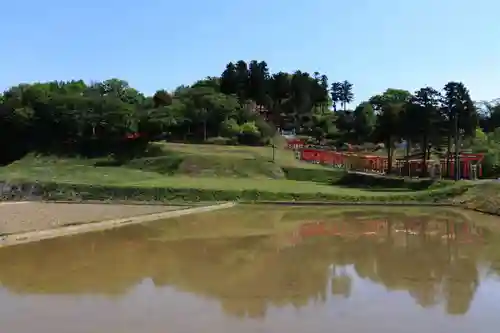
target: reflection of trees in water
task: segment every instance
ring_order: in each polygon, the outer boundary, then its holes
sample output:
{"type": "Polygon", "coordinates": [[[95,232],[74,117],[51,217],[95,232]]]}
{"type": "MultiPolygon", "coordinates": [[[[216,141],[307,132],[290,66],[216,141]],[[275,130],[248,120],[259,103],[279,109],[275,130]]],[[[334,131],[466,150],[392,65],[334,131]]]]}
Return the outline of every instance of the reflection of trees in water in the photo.
{"type": "Polygon", "coordinates": [[[444,299],[447,304],[447,309],[450,314],[464,314],[468,309],[477,288],[479,280],[476,264],[480,251],[478,244],[463,245],[459,243],[463,238],[471,237],[464,232],[470,232],[463,225],[447,220],[446,225],[437,225],[431,217],[421,216],[414,219],[399,220],[392,217],[386,219],[387,226],[386,233],[391,236],[381,243],[368,237],[353,240],[342,245],[342,253],[337,254],[345,264],[346,257],[351,256],[348,262],[353,264],[357,275],[381,284],[392,290],[407,290],[417,303],[425,307],[433,305],[444,299]],[[394,229],[403,232],[398,235],[390,232],[394,229]],[[435,233],[439,228],[442,233],[435,233]]]}
{"type": "Polygon", "coordinates": [[[102,233],[83,235],[4,249],[0,250],[0,281],[5,287],[20,293],[122,293],[146,277],[151,277],[157,286],[168,286],[217,299],[225,311],[237,316],[262,317],[270,306],[283,306],[292,305],[298,308],[313,302],[324,302],[328,296],[326,292],[347,297],[351,295],[352,281],[344,268],[351,264],[358,276],[382,285],[391,290],[405,290],[422,306],[430,306],[444,300],[449,313],[461,314],[467,311],[479,282],[476,265],[480,257],[487,258],[480,243],[461,244],[464,228],[455,228],[449,216],[440,218],[449,222],[447,228],[422,215],[414,219],[404,215],[393,216],[387,213],[378,219],[383,226],[376,226],[377,235],[363,236],[369,222],[365,215],[345,216],[325,221],[325,229],[345,230],[346,237],[313,236],[304,238],[292,247],[282,247],[282,237],[267,236],[231,237],[208,239],[195,239],[164,242],[151,240],[151,229],[145,226],[136,226],[102,233]],[[394,230],[419,231],[415,235],[394,230]],[[440,237],[456,231],[455,237],[440,237]]]}
{"type": "Polygon", "coordinates": [[[345,298],[349,298],[351,294],[352,284],[352,279],[345,270],[345,266],[341,267],[337,267],[334,265],[332,265],[332,273],[331,280],[330,291],[332,295],[337,295],[342,296],[345,298]]]}
{"type": "Polygon", "coordinates": [[[457,258],[451,266],[444,282],[444,291],[446,302],[446,308],[449,314],[465,314],[468,310],[474,296],[476,290],[479,284],[479,277],[474,260],[470,258],[457,258]]]}

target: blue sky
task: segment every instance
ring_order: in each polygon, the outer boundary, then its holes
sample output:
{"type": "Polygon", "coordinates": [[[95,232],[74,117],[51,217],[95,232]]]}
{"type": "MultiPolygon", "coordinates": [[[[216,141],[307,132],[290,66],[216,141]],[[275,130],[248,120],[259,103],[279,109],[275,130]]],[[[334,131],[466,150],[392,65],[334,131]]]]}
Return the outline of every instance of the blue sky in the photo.
{"type": "Polygon", "coordinates": [[[331,81],[347,79],[353,83],[357,103],[389,87],[413,90],[428,84],[440,89],[448,80],[462,81],[470,88],[473,100],[500,98],[500,26],[499,22],[500,2],[491,0],[353,0],[344,2],[332,0],[209,0],[141,0],[88,0],[79,2],[56,0],[26,0],[22,1],[6,1],[2,6],[1,30],[3,35],[0,56],[0,90],[21,82],[76,79],[99,80],[115,77],[127,80],[133,86],[149,94],[160,88],[171,90],[181,84],[189,84],[200,78],[221,73],[227,62],[238,60],[266,60],[272,72],[300,70],[326,73],[331,81]]]}

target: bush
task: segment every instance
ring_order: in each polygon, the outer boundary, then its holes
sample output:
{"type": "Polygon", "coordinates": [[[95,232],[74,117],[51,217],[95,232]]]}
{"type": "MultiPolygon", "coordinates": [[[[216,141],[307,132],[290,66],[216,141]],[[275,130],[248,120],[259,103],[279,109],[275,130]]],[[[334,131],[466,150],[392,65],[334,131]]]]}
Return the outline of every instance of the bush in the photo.
{"type": "Polygon", "coordinates": [[[261,134],[254,121],[251,122],[247,122],[241,125],[240,128],[240,132],[238,138],[239,142],[243,144],[253,145],[261,143],[260,142],[261,134]]]}
{"type": "Polygon", "coordinates": [[[276,130],[270,123],[259,117],[256,121],[255,123],[258,130],[261,136],[265,138],[269,138],[273,136],[275,134],[276,130]]]}
{"type": "Polygon", "coordinates": [[[331,184],[336,182],[340,180],[345,174],[345,170],[339,170],[331,169],[333,170],[323,169],[309,169],[301,168],[285,167],[282,168],[286,178],[290,180],[303,181],[311,181],[321,183],[331,184]]]}
{"type": "Polygon", "coordinates": [[[206,144],[223,145],[233,145],[237,144],[237,139],[233,138],[223,137],[211,137],[213,138],[208,138],[205,142],[206,144]]]}
{"type": "Polygon", "coordinates": [[[226,119],[221,123],[220,128],[221,135],[224,137],[228,137],[230,138],[235,137],[240,133],[241,129],[236,120],[234,119],[226,119]]]}
{"type": "Polygon", "coordinates": [[[362,188],[396,188],[412,190],[434,189],[446,186],[454,182],[451,181],[443,180],[438,180],[424,179],[426,180],[411,179],[399,177],[391,177],[375,175],[370,175],[351,173],[345,174],[333,184],[362,188]]]}
{"type": "Polygon", "coordinates": [[[489,149],[485,154],[485,156],[482,162],[483,174],[484,177],[491,178],[495,178],[499,176],[500,176],[500,161],[499,154],[498,152],[491,149],[489,149]]]}

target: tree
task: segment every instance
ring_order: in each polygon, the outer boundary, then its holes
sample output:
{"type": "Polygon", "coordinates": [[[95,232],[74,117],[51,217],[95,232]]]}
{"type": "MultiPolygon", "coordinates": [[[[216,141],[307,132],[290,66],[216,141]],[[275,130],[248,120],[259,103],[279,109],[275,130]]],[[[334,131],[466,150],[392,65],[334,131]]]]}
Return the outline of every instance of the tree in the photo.
{"type": "Polygon", "coordinates": [[[167,91],[163,90],[157,90],[153,97],[154,105],[154,107],[164,106],[168,106],[172,104],[172,97],[167,91]]]}
{"type": "Polygon", "coordinates": [[[351,111],[347,106],[354,100],[353,85],[348,81],[329,82],[327,76],[319,72],[309,73],[299,69],[292,72],[270,73],[267,62],[260,60],[237,60],[227,64],[220,75],[202,78],[191,85],[181,85],[171,92],[161,89],[150,95],[145,95],[121,79],[114,78],[100,82],[85,82],[80,80],[43,82],[15,85],[0,95],[0,137],[3,142],[12,142],[8,149],[2,150],[1,163],[8,163],[29,151],[56,154],[92,156],[122,153],[133,147],[146,147],[149,140],[203,141],[222,135],[229,135],[229,139],[248,144],[268,144],[277,130],[293,130],[296,134],[310,136],[318,142],[324,142],[328,139],[344,143],[385,142],[389,159],[389,172],[391,172],[395,145],[400,139],[407,142],[407,158],[417,142],[422,147],[424,160],[430,156],[430,147],[438,147],[446,136],[448,153],[452,151],[452,140],[471,149],[487,153],[492,164],[490,171],[496,170],[498,145],[494,131],[500,127],[500,102],[474,103],[465,85],[459,82],[450,82],[444,87],[442,99],[437,91],[429,87],[419,89],[413,97],[407,90],[390,89],[360,104],[351,111]],[[486,134],[476,139],[478,123],[486,134]],[[334,112],[329,112],[332,104],[334,112]]]}
{"type": "Polygon", "coordinates": [[[217,92],[221,92],[221,79],[222,78],[209,76],[204,79],[196,81],[191,87],[195,88],[198,87],[206,87],[211,88],[215,91],[217,92]]]}
{"type": "Polygon", "coordinates": [[[272,101],[271,113],[270,120],[272,122],[277,126],[282,129],[286,128],[286,114],[283,108],[283,103],[290,98],[291,94],[291,82],[290,77],[287,73],[281,72],[272,75],[270,82],[270,97],[272,101]]]}
{"type": "Polygon", "coordinates": [[[340,135],[344,142],[349,142],[357,139],[357,134],[358,133],[354,134],[354,128],[355,124],[353,115],[351,111],[341,111],[336,112],[337,116],[335,122],[336,127],[339,131],[340,135]]]}
{"type": "Polygon", "coordinates": [[[411,120],[415,133],[420,133],[422,156],[422,174],[424,177],[427,173],[427,161],[430,157],[430,149],[432,141],[439,142],[439,127],[440,123],[439,104],[441,96],[438,91],[430,87],[425,87],[415,92],[407,105],[407,111],[406,116],[411,120]]]}
{"type": "MultiPolygon", "coordinates": [[[[447,171],[450,175],[450,168],[449,157],[451,154],[451,144],[452,138],[454,138],[455,148],[455,155],[458,155],[459,143],[461,135],[468,137],[473,136],[478,122],[478,118],[476,108],[470,97],[468,90],[463,83],[450,81],[446,84],[443,90],[444,91],[444,95],[442,99],[441,113],[443,118],[443,125],[447,138],[447,171]]],[[[459,165],[456,163],[457,172],[455,172],[456,177],[459,178],[459,165]]]]}
{"type": "Polygon", "coordinates": [[[340,100],[341,102],[342,94],[342,83],[340,82],[333,82],[331,88],[331,95],[332,105],[335,112],[337,111],[337,104],[340,100]]]}
{"type": "Polygon", "coordinates": [[[237,90],[237,85],[238,75],[234,63],[230,62],[231,63],[227,64],[226,68],[223,72],[220,79],[220,91],[225,94],[236,94],[237,90]]]}
{"type": "Polygon", "coordinates": [[[236,63],[235,74],[235,80],[236,94],[242,106],[250,96],[249,87],[250,87],[249,72],[248,67],[246,61],[241,60],[236,63]]]}
{"type": "Polygon", "coordinates": [[[410,100],[411,95],[407,90],[395,89],[389,88],[383,94],[374,96],[369,101],[378,114],[373,137],[384,142],[387,151],[388,165],[387,173],[391,173],[394,151],[394,145],[397,139],[401,138],[402,136],[400,125],[405,105],[410,100]]]}
{"type": "Polygon", "coordinates": [[[257,106],[259,112],[263,112],[263,108],[265,110],[266,117],[268,117],[268,111],[271,106],[269,102],[269,71],[265,62],[258,62],[254,60],[250,62],[249,69],[249,87],[248,96],[256,102],[257,106]]]}
{"type": "Polygon", "coordinates": [[[360,143],[368,142],[371,138],[374,128],[376,120],[376,116],[372,105],[368,102],[363,102],[357,106],[353,113],[353,130],[356,134],[356,138],[359,144],[360,143]]]}
{"type": "Polygon", "coordinates": [[[313,103],[312,96],[313,98],[312,81],[310,76],[307,72],[296,71],[293,75],[291,81],[291,97],[289,107],[287,112],[293,120],[295,130],[301,131],[302,126],[300,125],[311,120],[313,103]]]}
{"type": "Polygon", "coordinates": [[[347,109],[347,105],[352,102],[354,98],[353,89],[353,85],[349,82],[346,80],[340,84],[340,102],[344,109],[344,113],[347,109]]]}
{"type": "MultiPolygon", "coordinates": [[[[483,123],[481,127],[487,132],[491,132],[500,127],[500,100],[492,100],[494,101],[484,102],[482,104],[484,111],[482,119],[483,123]]],[[[478,111],[479,109],[477,106],[476,108],[478,111]]]]}
{"type": "Polygon", "coordinates": [[[328,78],[326,75],[321,75],[320,82],[320,86],[322,94],[322,99],[321,97],[322,105],[322,112],[325,112],[328,108],[330,101],[329,91],[328,78]]]}

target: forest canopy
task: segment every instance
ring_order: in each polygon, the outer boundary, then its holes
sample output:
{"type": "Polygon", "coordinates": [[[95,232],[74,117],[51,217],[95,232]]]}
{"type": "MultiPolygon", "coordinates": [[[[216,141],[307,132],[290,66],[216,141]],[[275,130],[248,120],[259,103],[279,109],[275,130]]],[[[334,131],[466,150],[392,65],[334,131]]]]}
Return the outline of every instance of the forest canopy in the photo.
{"type": "Polygon", "coordinates": [[[283,72],[271,73],[266,62],[254,60],[247,62],[240,60],[228,63],[219,76],[208,77],[188,85],[178,87],[173,91],[159,89],[151,97],[130,86],[126,81],[118,79],[87,83],[81,80],[67,81],[40,82],[13,86],[0,95],[0,139],[10,145],[3,145],[2,164],[8,163],[29,152],[91,156],[106,154],[122,154],[132,151],[140,153],[151,140],[182,141],[196,143],[203,142],[227,144],[266,145],[278,131],[290,131],[309,138],[314,142],[339,147],[345,144],[383,143],[388,151],[401,141],[422,147],[444,147],[449,150],[458,137],[462,142],[475,143],[475,150],[486,152],[496,159],[496,144],[500,138],[496,129],[500,127],[500,102],[474,102],[465,84],[461,82],[449,82],[440,87],[424,87],[413,92],[402,89],[390,88],[350,109],[354,98],[354,85],[347,80],[330,81],[327,75],[318,72],[310,73],[300,70],[290,73],[283,72]]]}

